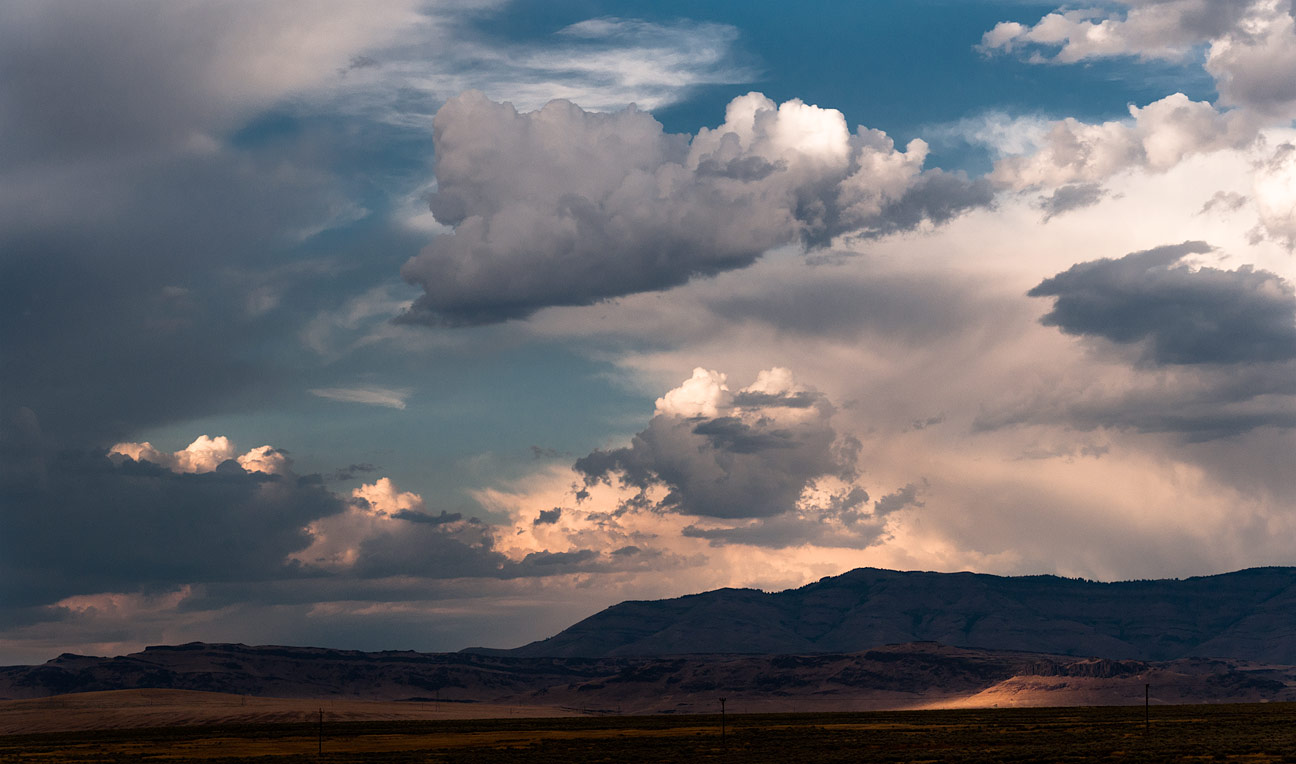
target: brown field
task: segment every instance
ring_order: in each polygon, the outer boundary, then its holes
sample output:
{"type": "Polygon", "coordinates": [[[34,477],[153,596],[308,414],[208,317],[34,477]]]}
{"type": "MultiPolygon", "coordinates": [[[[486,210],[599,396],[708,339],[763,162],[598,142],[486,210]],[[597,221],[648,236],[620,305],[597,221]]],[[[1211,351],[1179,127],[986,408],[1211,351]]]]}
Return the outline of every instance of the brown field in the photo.
{"type": "MultiPolygon", "coordinates": [[[[1150,728],[1144,729],[1143,707],[1036,708],[794,714],[729,714],[722,740],[719,715],[522,718],[523,709],[511,708],[512,716],[492,719],[379,717],[383,713],[460,713],[463,709],[405,709],[412,704],[337,702],[331,715],[326,701],[321,741],[317,701],[246,699],[266,704],[247,712],[219,704],[239,701],[238,695],[210,697],[208,718],[218,724],[51,732],[0,737],[0,761],[27,764],[42,762],[207,762],[262,761],[271,764],[313,761],[344,762],[631,762],[717,761],[722,762],[1033,762],[1119,761],[1124,762],[1296,762],[1296,704],[1185,705],[1152,707],[1150,728]],[[234,723],[235,713],[263,714],[234,723]]],[[[94,698],[51,698],[37,715],[90,714],[94,698]],[[64,708],[50,704],[56,699],[69,703],[64,708]]],[[[186,710],[183,723],[192,724],[197,712],[186,710]]],[[[128,701],[120,697],[112,700],[120,710],[128,701]]]]}
{"type": "Polygon", "coordinates": [[[213,725],[243,725],[318,722],[320,709],[329,722],[365,722],[573,716],[580,712],[551,707],[474,703],[296,699],[269,698],[165,689],[143,689],[70,694],[30,700],[0,701],[0,735],[95,730],[213,725]]]}

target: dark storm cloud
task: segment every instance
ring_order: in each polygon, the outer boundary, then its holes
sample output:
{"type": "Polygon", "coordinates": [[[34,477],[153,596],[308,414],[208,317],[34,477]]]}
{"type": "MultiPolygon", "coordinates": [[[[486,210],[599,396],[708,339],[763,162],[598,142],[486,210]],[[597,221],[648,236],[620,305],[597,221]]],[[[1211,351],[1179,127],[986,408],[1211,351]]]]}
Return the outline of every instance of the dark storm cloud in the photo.
{"type": "MultiPolygon", "coordinates": [[[[372,587],[364,581],[393,578],[433,581],[452,579],[500,580],[564,574],[608,567],[608,559],[593,552],[537,554],[515,562],[496,550],[495,528],[477,519],[443,511],[438,515],[406,508],[386,517],[360,499],[343,499],[327,489],[317,477],[249,472],[230,459],[209,472],[179,473],[150,462],[108,456],[102,451],[58,449],[41,431],[34,413],[24,409],[11,414],[0,430],[0,599],[0,617],[17,624],[56,620],[67,614],[50,606],[67,597],[109,592],[152,596],[190,586],[213,592],[225,585],[246,593],[246,583],[262,593],[247,599],[269,603],[321,596],[320,585],[328,590],[325,600],[372,587]],[[302,554],[316,542],[320,528],[338,543],[353,545],[354,557],[344,565],[319,564],[302,554]]],[[[194,600],[186,608],[219,607],[219,603],[194,600]]]]}
{"type": "Polygon", "coordinates": [[[20,194],[0,198],[0,383],[7,405],[25,405],[37,411],[46,430],[66,442],[101,446],[151,425],[259,404],[292,386],[286,368],[294,354],[262,351],[267,344],[299,345],[295,329],[284,317],[328,299],[337,274],[302,260],[296,248],[303,232],[327,222],[345,202],[335,177],[314,167],[289,165],[256,152],[228,149],[205,155],[176,155],[140,165],[127,164],[111,174],[70,174],[47,191],[50,196],[32,212],[20,194]],[[254,291],[266,291],[265,268],[272,256],[276,266],[296,266],[277,283],[271,300],[252,300],[254,291]]]}
{"type": "MultiPolygon", "coordinates": [[[[239,128],[288,93],[300,94],[336,78],[333,69],[409,15],[397,8],[357,9],[342,3],[170,3],[148,0],[102,5],[60,0],[14,0],[0,15],[0,223],[0,384],[7,406],[28,405],[63,443],[100,446],[152,425],[264,404],[290,386],[285,368],[298,339],[285,315],[328,300],[316,274],[306,261],[310,235],[363,213],[339,167],[344,130],[329,131],[339,120],[304,123],[270,142],[240,141],[239,128]]],[[[389,275],[413,246],[379,265],[389,275]]]]}
{"type": "Polygon", "coordinates": [[[439,237],[401,270],[405,278],[425,290],[403,321],[443,325],[474,325],[524,318],[548,306],[587,305],[608,298],[677,286],[693,278],[747,267],[768,249],[797,240],[820,246],[840,234],[878,236],[948,219],[968,209],[991,203],[990,186],[958,174],[921,170],[925,145],[899,152],[883,134],[871,131],[850,135],[840,114],[793,102],[780,107],[752,93],[730,106],[733,123],[694,136],[666,134],[656,120],[644,112],[590,113],[562,100],[525,115],[471,91],[447,102],[434,122],[437,187],[429,205],[437,220],[455,230],[439,237]],[[816,133],[804,149],[786,134],[812,128],[832,137],[824,148],[815,145],[823,136],[816,133]]]}
{"type": "Polygon", "coordinates": [[[101,452],[50,450],[25,464],[13,461],[14,446],[6,447],[8,464],[0,490],[0,586],[7,606],[46,604],[70,595],[158,588],[199,581],[253,580],[294,575],[284,559],[310,543],[304,527],[313,520],[342,511],[343,505],[331,492],[292,477],[247,472],[231,460],[209,474],[178,474],[150,463],[113,463],[101,452]]]}
{"type": "Polygon", "coordinates": [[[1042,320],[1070,335],[1100,337],[1119,344],[1144,343],[1144,359],[1157,364],[1239,364],[1284,361],[1296,358],[1296,293],[1290,283],[1273,273],[1244,266],[1234,271],[1207,267],[1195,268],[1181,262],[1186,255],[1206,253],[1212,249],[1203,242],[1187,242],[1081,264],[1042,282],[1028,293],[1032,297],[1054,297],[1054,307],[1042,320]]]}

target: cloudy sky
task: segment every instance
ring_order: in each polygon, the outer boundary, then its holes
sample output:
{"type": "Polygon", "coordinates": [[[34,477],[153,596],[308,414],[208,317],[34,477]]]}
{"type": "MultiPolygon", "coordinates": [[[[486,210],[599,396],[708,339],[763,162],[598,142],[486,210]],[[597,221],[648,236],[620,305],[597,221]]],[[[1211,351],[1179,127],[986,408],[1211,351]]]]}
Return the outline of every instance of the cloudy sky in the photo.
{"type": "Polygon", "coordinates": [[[65,651],[105,654],[194,640],[425,650],[524,644],[623,599],[672,596],[724,586],[786,589],[860,566],[1117,579],[1212,574],[1249,566],[1296,564],[1296,13],[1290,0],[1114,0],[1070,6],[1015,0],[877,0],[865,3],[448,0],[223,2],[0,0],[0,663],[39,662],[65,651]]]}

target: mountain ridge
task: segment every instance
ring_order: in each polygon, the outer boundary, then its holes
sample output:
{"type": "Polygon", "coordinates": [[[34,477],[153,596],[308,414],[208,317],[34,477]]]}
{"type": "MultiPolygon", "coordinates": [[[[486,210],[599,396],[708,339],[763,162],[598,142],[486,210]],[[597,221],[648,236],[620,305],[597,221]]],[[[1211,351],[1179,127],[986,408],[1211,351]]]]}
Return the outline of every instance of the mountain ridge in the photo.
{"type": "Polygon", "coordinates": [[[546,639],[508,650],[470,648],[465,652],[520,657],[599,657],[726,653],[755,654],[853,652],[884,644],[930,641],[960,647],[1159,661],[1190,657],[1223,657],[1296,665],[1296,568],[1272,566],[1182,579],[1149,579],[1103,582],[1044,575],[1008,577],[972,572],[944,573],[861,568],[781,592],[726,588],[668,599],[626,601],[603,610],[546,639]]]}

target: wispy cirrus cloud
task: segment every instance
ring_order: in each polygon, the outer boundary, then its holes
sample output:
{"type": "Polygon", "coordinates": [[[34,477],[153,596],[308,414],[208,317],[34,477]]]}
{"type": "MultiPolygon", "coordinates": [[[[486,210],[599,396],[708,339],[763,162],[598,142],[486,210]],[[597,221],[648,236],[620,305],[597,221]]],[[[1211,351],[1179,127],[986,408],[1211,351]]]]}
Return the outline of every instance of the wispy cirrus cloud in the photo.
{"type": "Polygon", "coordinates": [[[359,387],[320,388],[312,388],[308,392],[318,397],[336,401],[401,409],[406,409],[406,401],[413,391],[408,388],[390,388],[375,386],[361,386],[359,387]]]}

